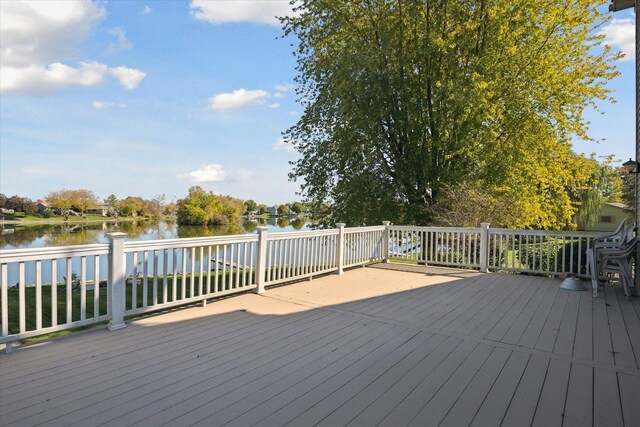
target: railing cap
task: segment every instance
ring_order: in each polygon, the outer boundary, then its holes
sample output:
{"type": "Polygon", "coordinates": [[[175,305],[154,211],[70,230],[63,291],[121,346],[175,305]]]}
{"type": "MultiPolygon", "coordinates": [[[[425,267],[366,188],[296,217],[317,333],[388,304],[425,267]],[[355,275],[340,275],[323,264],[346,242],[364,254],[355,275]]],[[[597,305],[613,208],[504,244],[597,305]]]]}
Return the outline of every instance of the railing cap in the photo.
{"type": "Polygon", "coordinates": [[[110,233],[107,233],[107,236],[111,239],[124,239],[127,235],[126,233],[120,232],[114,232],[110,233]]]}

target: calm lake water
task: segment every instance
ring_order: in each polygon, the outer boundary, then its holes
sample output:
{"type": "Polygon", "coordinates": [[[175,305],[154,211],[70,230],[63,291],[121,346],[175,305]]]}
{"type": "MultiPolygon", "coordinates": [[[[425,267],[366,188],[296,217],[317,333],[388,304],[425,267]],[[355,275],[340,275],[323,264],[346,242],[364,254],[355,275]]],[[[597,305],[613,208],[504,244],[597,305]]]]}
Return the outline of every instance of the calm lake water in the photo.
{"type": "Polygon", "coordinates": [[[32,248],[37,247],[64,246],[97,243],[108,243],[107,233],[118,231],[128,234],[126,240],[149,240],[243,234],[256,232],[256,228],[260,225],[267,225],[270,231],[294,231],[309,228],[310,224],[304,220],[272,219],[259,222],[247,222],[233,226],[219,226],[211,227],[178,225],[175,221],[143,222],[121,222],[117,224],[112,222],[62,225],[30,225],[26,226],[9,224],[4,225],[0,224],[0,249],[32,248]]]}

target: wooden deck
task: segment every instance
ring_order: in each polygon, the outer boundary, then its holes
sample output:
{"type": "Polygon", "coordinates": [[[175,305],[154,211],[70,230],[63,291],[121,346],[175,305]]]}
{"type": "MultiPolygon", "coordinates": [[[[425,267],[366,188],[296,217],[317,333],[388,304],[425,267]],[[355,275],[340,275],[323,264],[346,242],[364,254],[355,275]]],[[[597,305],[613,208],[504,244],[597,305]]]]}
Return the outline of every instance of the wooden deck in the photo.
{"type": "Polygon", "coordinates": [[[559,280],[527,276],[470,273],[437,275],[367,268],[271,289],[264,295],[246,294],[210,304],[133,321],[123,330],[83,332],[0,355],[0,425],[124,425],[339,426],[345,425],[494,426],[500,425],[633,426],[640,420],[640,297],[626,302],[620,290],[610,285],[594,300],[590,293],[559,290],[559,280]]]}

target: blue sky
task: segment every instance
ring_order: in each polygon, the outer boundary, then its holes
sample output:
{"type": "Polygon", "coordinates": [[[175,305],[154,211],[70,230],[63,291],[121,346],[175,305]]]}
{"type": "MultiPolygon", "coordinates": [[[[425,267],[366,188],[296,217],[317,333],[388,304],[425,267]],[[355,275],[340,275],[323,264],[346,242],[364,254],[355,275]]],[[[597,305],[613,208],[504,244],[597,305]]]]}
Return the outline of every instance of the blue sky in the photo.
{"type": "MultiPolygon", "coordinates": [[[[189,187],[196,184],[214,192],[270,204],[296,200],[299,185],[288,181],[289,163],[297,154],[281,142],[281,132],[296,122],[303,109],[296,101],[293,84],[295,62],[289,40],[279,38],[283,32],[273,16],[284,14],[289,0],[257,1],[113,1],[95,2],[80,0],[58,4],[52,1],[0,2],[0,192],[9,196],[17,194],[37,200],[53,190],[83,188],[93,190],[100,199],[112,193],[121,198],[132,194],[148,198],[164,193],[168,200],[184,197],[189,187]]],[[[616,50],[626,49],[631,54],[617,64],[622,75],[610,84],[618,103],[600,107],[606,114],[588,113],[593,137],[607,140],[598,144],[575,142],[576,152],[610,154],[624,160],[634,156],[634,107],[633,16],[627,11],[617,13],[606,34],[616,50]]]]}

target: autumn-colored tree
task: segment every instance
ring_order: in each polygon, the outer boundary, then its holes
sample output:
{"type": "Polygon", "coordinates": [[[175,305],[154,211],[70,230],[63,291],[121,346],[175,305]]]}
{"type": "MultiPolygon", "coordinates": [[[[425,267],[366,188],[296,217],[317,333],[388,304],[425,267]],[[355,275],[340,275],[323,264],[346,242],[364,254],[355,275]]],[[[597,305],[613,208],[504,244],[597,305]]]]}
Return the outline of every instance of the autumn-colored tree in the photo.
{"type": "Polygon", "coordinates": [[[459,0],[410,1],[402,0],[303,0],[299,15],[283,19],[285,33],[297,36],[297,84],[306,109],[298,122],[284,134],[285,141],[294,145],[301,155],[289,177],[301,181],[302,193],[315,211],[328,202],[332,204],[333,218],[354,225],[379,223],[382,219],[402,223],[428,224],[434,220],[430,206],[462,182],[503,196],[512,203],[510,227],[571,228],[578,203],[573,195],[590,181],[590,171],[578,171],[570,143],[573,137],[589,139],[583,112],[598,101],[610,99],[605,83],[615,76],[614,55],[601,45],[603,38],[597,28],[607,20],[600,10],[606,1],[566,0],[553,1],[459,0]]]}
{"type": "Polygon", "coordinates": [[[76,203],[76,198],[75,200],[76,193],[72,190],[63,189],[48,193],[45,197],[45,201],[53,208],[58,209],[65,220],[68,220],[69,215],[76,203]]]}
{"type": "Polygon", "coordinates": [[[77,190],[72,190],[73,207],[79,211],[81,215],[84,215],[84,212],[88,209],[97,207],[99,203],[97,198],[93,192],[89,190],[83,189],[77,190]]]}

